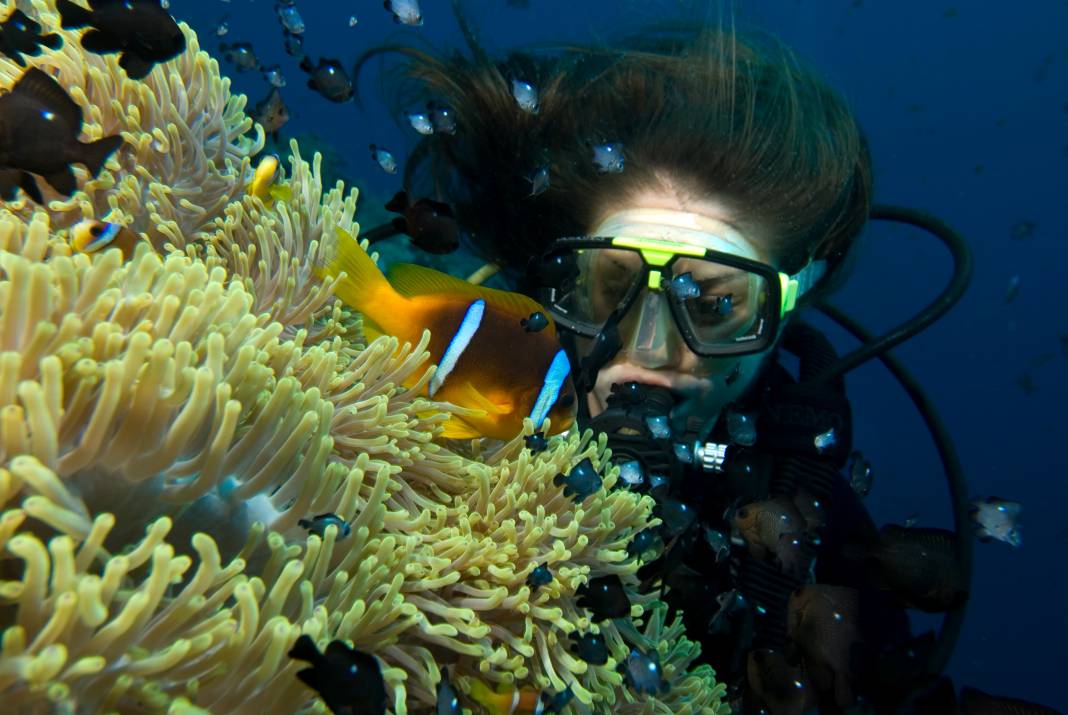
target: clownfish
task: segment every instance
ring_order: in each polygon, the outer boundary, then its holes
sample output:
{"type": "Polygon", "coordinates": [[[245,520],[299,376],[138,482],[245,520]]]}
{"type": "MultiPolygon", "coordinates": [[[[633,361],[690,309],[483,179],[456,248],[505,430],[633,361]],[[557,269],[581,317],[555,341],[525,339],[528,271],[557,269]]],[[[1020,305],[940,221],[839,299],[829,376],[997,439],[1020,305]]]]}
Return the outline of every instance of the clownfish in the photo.
{"type": "Polygon", "coordinates": [[[280,161],[278,155],[268,154],[259,162],[254,172],[253,178],[247,187],[248,194],[258,197],[266,206],[271,206],[275,200],[289,201],[292,196],[292,189],[287,185],[277,183],[280,176],[280,161]]]}
{"type": "Polygon", "coordinates": [[[84,253],[93,253],[110,248],[119,248],[122,252],[124,260],[130,259],[138,242],[144,239],[133,230],[119,224],[92,219],[88,219],[80,222],[71,228],[71,245],[74,250],[84,253]]]}
{"type": "MultiPolygon", "coordinates": [[[[351,235],[339,228],[337,255],[328,266],[314,269],[319,279],[330,280],[343,273],[347,274],[334,291],[342,301],[364,315],[364,332],[370,341],[384,333],[415,346],[426,328],[432,331],[428,349],[437,369],[423,393],[428,397],[481,412],[469,415],[452,415],[444,425],[443,437],[451,438],[489,437],[508,441],[520,432],[527,416],[540,430],[546,418],[551,418],[551,435],[566,430],[574,420],[576,401],[567,355],[558,343],[553,322],[539,332],[528,332],[520,321],[543,308],[527,296],[473,284],[441,272],[413,264],[394,264],[387,278],[351,235]]],[[[414,373],[404,386],[414,386],[420,376],[414,373]]]]}
{"type": "Polygon", "coordinates": [[[485,684],[478,680],[472,680],[468,696],[482,706],[489,715],[542,715],[546,712],[545,699],[540,691],[525,689],[514,689],[499,691],[492,690],[485,684]]]}

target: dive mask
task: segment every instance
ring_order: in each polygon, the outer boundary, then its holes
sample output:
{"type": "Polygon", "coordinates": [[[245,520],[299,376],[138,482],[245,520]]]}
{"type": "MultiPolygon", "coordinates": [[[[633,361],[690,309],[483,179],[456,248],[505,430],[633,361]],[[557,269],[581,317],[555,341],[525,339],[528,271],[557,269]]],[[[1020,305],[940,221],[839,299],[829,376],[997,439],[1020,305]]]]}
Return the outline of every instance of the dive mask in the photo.
{"type": "Polygon", "coordinates": [[[653,339],[655,322],[665,300],[686,346],[702,357],[743,355],[762,352],[774,344],[782,318],[795,307],[797,299],[824,274],[824,261],[815,261],[791,277],[756,259],[756,249],[729,225],[687,212],[640,209],[617,213],[597,229],[605,235],[569,237],[556,240],[541,262],[542,304],[549,309],[558,326],[587,337],[596,337],[610,321],[617,323],[641,300],[636,339],[653,339]]]}

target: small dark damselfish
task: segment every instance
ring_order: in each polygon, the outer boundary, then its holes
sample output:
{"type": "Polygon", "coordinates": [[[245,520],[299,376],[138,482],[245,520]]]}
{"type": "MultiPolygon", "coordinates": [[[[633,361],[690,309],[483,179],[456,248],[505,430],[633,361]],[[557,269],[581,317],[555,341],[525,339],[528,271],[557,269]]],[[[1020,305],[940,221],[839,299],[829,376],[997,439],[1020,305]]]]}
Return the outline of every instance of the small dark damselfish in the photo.
{"type": "Polygon", "coordinates": [[[167,61],[181,54],[186,49],[186,39],[180,27],[158,0],[91,0],[88,9],[67,0],[57,0],[56,6],[61,16],[61,25],[65,29],[91,28],[81,37],[81,45],[85,50],[98,54],[122,53],[118,62],[130,79],[139,80],[148,75],[156,64],[167,61]]]}
{"type": "Polygon", "coordinates": [[[305,634],[299,637],[288,654],[290,658],[308,662],[312,666],[297,672],[297,677],[309,687],[316,691],[335,715],[385,715],[387,696],[384,680],[379,663],[372,655],[352,648],[338,640],[331,641],[321,654],[311,637],[305,634]]]}
{"type": "Polygon", "coordinates": [[[87,144],[78,140],[83,124],[82,110],[52,76],[37,68],[29,68],[9,92],[0,97],[0,199],[14,200],[18,188],[22,188],[36,203],[45,203],[33,174],[39,174],[59,193],[69,197],[78,187],[71,165],[77,163],[85,165],[94,177],[99,173],[106,159],[122,145],[123,141],[117,134],[87,144]]]}

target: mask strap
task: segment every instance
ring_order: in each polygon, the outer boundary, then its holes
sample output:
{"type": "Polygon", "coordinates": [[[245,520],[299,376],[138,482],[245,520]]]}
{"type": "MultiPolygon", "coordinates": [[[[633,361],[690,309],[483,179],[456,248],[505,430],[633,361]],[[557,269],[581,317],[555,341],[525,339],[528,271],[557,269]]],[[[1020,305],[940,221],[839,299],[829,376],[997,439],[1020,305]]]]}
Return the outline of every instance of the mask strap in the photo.
{"type": "Polygon", "coordinates": [[[826,273],[826,260],[820,259],[811,262],[791,278],[797,282],[797,297],[800,297],[810,290],[826,273]]]}
{"type": "Polygon", "coordinates": [[[782,273],[779,274],[781,291],[780,319],[795,309],[797,299],[814,286],[826,271],[826,260],[818,260],[810,263],[804,268],[792,277],[782,273]]]}

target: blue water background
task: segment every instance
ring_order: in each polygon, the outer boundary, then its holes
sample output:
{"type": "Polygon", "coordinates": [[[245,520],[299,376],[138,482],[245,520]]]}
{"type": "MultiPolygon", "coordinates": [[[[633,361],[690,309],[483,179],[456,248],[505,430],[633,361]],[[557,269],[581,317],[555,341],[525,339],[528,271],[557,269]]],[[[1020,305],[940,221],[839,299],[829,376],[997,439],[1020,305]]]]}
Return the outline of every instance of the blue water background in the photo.
{"type": "MultiPolygon", "coordinates": [[[[966,236],[976,258],[974,280],[965,298],[949,316],[895,352],[926,388],[955,440],[974,495],[999,495],[1024,503],[1024,546],[1017,551],[1002,543],[977,544],[974,587],[964,631],[949,669],[955,681],[1068,709],[1068,692],[1063,685],[1068,613],[1068,519],[1068,462],[1064,404],[1068,395],[1068,359],[1057,338],[1068,331],[1065,294],[1068,242],[1068,2],[1035,0],[1023,6],[990,2],[950,4],[911,0],[883,2],[765,0],[738,4],[737,17],[779,34],[846,96],[869,136],[876,166],[876,201],[917,207],[937,214],[966,236]],[[1033,237],[1014,241],[1010,230],[1024,219],[1035,223],[1033,237]],[[1020,275],[1019,297],[1005,305],[1005,291],[1012,275],[1020,275]],[[1026,372],[1038,390],[1028,395],[1016,382],[1026,372]]],[[[399,178],[385,175],[369,158],[368,143],[388,146],[401,161],[418,137],[384,109],[374,61],[360,83],[366,111],[330,103],[306,88],[296,60],[283,54],[279,26],[268,0],[171,0],[171,10],[199,31],[202,47],[216,54],[218,41],[251,41],[264,64],[281,64],[290,84],[282,91],[294,117],[282,135],[314,131],[339,154],[343,176],[361,188],[364,209],[373,208],[399,188],[399,178]],[[229,34],[218,39],[213,31],[222,14],[228,13],[229,34]]],[[[950,526],[947,494],[937,456],[917,413],[883,368],[869,364],[847,379],[856,422],[856,444],[876,466],[876,485],[867,502],[878,522],[901,522],[915,512],[921,525],[950,526]]],[[[910,230],[873,226],[866,233],[862,257],[852,281],[834,301],[876,331],[887,329],[922,306],[948,280],[950,261],[938,243],[910,230]]],[[[684,3],[623,0],[530,0],[530,10],[509,8],[503,0],[478,0],[466,4],[485,44],[492,50],[547,40],[591,41],[678,10],[684,3]]],[[[311,57],[335,57],[348,67],[362,50],[394,38],[456,48],[461,39],[447,1],[424,0],[425,25],[414,29],[395,25],[377,0],[334,2],[305,0],[298,5],[307,24],[305,49],[311,57]]],[[[260,73],[237,74],[223,61],[236,91],[248,94],[250,105],[267,93],[260,73]]],[[[843,351],[854,344],[834,328],[829,332],[843,351]]]]}

